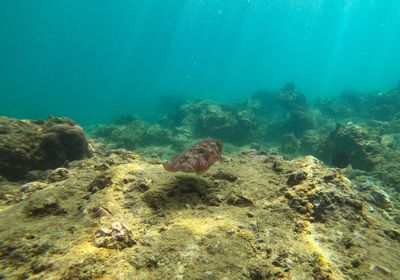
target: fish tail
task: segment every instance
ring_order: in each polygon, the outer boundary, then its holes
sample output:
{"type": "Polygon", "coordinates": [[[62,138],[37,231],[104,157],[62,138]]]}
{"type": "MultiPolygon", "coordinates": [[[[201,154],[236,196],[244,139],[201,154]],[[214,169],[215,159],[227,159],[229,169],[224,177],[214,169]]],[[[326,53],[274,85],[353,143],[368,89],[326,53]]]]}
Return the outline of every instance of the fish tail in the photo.
{"type": "Polygon", "coordinates": [[[175,172],[177,171],[171,164],[167,162],[168,163],[163,163],[163,166],[166,171],[171,172],[175,172]]]}

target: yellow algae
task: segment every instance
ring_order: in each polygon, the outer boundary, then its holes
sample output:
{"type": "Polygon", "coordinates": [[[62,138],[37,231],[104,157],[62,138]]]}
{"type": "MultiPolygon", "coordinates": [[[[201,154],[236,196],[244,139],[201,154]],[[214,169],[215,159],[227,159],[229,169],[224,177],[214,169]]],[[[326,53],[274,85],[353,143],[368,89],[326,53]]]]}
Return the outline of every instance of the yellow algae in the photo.
{"type": "Polygon", "coordinates": [[[304,224],[305,229],[302,234],[302,238],[304,241],[309,247],[312,253],[313,252],[317,257],[317,264],[323,269],[332,273],[333,279],[343,279],[343,276],[341,272],[334,266],[330,260],[329,256],[329,252],[326,251],[326,249],[322,248],[319,242],[314,239],[312,234],[313,230],[312,224],[308,221],[305,221],[304,224]]]}
{"type": "Polygon", "coordinates": [[[96,254],[97,256],[104,257],[108,257],[115,251],[104,248],[100,248],[95,246],[90,242],[87,241],[80,244],[76,245],[72,247],[69,253],[69,255],[78,256],[92,255],[96,254]]]}
{"type": "Polygon", "coordinates": [[[180,217],[175,220],[174,219],[174,224],[177,225],[183,226],[188,229],[194,234],[199,235],[204,235],[213,230],[220,228],[231,228],[236,226],[237,225],[234,221],[225,219],[216,219],[204,217],[198,218],[194,217],[190,217],[184,218],[185,217],[180,217]]]}
{"type": "Polygon", "coordinates": [[[139,166],[138,164],[134,162],[135,163],[129,163],[120,165],[114,172],[113,178],[115,181],[116,182],[121,182],[127,175],[127,174],[131,173],[135,171],[139,168],[139,166]]]}

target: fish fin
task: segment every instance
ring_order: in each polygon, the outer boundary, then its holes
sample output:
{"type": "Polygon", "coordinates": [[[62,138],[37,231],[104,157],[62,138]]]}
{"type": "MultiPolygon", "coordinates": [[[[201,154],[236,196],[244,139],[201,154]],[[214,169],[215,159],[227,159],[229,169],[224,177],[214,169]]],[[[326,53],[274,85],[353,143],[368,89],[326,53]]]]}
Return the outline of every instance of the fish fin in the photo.
{"type": "Polygon", "coordinates": [[[171,164],[167,162],[168,163],[163,163],[163,166],[166,171],[171,172],[175,172],[177,171],[171,164]]]}
{"type": "Polygon", "coordinates": [[[210,168],[208,167],[204,169],[200,169],[195,171],[196,175],[202,175],[207,172],[207,170],[210,168]]]}
{"type": "Polygon", "coordinates": [[[173,156],[170,161],[171,162],[173,162],[177,160],[180,155],[181,154],[176,154],[178,155],[173,156]]]}

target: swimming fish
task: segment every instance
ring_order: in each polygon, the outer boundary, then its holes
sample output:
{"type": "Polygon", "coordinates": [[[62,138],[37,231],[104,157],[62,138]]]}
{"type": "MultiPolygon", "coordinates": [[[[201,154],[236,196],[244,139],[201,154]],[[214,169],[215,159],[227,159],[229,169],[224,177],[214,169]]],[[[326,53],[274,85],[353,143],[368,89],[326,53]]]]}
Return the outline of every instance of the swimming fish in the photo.
{"type": "Polygon", "coordinates": [[[194,172],[198,175],[204,174],[209,168],[212,165],[218,160],[222,165],[223,159],[221,155],[222,149],[222,144],[219,140],[211,139],[207,139],[199,142],[193,145],[189,148],[185,150],[181,153],[173,157],[170,161],[163,164],[164,170],[171,172],[181,171],[186,172],[194,172]]]}

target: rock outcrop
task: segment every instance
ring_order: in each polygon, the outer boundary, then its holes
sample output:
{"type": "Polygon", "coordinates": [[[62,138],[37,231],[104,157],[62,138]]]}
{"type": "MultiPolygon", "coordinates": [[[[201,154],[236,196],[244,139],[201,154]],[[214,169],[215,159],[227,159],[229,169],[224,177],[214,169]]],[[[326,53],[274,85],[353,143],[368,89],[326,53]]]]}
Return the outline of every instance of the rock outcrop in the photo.
{"type": "Polygon", "coordinates": [[[42,121],[18,120],[4,117],[0,117],[0,175],[9,180],[14,181],[23,179],[29,171],[52,169],[59,167],[69,161],[82,159],[90,155],[87,142],[82,128],[72,121],[65,118],[52,118],[42,121]]]}

